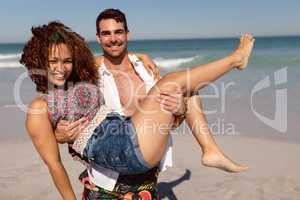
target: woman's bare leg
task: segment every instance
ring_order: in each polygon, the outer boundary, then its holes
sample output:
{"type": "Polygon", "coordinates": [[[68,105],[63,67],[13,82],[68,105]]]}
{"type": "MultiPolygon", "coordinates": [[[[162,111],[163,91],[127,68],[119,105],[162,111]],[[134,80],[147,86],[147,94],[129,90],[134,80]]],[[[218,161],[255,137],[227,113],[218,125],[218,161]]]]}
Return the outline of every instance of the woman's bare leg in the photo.
{"type": "Polygon", "coordinates": [[[202,150],[202,164],[208,167],[214,167],[229,172],[240,172],[248,169],[248,167],[240,165],[234,162],[225,155],[218,146],[215,141],[211,133],[204,113],[202,107],[202,103],[199,96],[191,96],[193,97],[188,97],[186,102],[187,110],[185,116],[186,121],[193,134],[200,146],[202,150]]]}
{"type": "Polygon", "coordinates": [[[135,127],[141,151],[145,159],[150,165],[154,166],[158,164],[164,154],[170,128],[174,119],[171,113],[167,113],[160,108],[160,104],[152,97],[159,95],[160,91],[173,91],[178,88],[185,92],[191,92],[196,90],[206,84],[214,81],[233,68],[245,68],[252,50],[254,42],[254,40],[251,35],[246,34],[241,36],[240,43],[237,49],[230,55],[224,58],[211,63],[195,67],[190,70],[172,73],[166,75],[151,89],[146,99],[141,103],[140,108],[132,117],[132,121],[135,127]]]}

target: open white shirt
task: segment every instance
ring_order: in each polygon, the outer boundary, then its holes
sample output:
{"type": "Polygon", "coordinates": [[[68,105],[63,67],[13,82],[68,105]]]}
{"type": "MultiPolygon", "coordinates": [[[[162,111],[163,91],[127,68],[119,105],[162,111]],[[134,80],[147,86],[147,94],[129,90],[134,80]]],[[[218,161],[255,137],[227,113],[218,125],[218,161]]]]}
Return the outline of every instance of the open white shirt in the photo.
{"type": "MultiPolygon", "coordinates": [[[[99,83],[100,89],[104,97],[105,105],[114,112],[118,112],[119,114],[124,115],[122,107],[120,100],[118,89],[112,74],[106,67],[102,62],[99,71],[100,79],[99,83]]],[[[117,181],[119,175],[118,172],[113,171],[102,167],[91,164],[88,168],[88,172],[90,180],[94,184],[107,190],[112,191],[117,181]]],[[[138,59],[135,55],[132,54],[128,56],[130,60],[133,65],[134,69],[145,84],[146,92],[147,94],[150,89],[154,86],[156,82],[152,74],[149,73],[144,66],[143,62],[138,59]]],[[[173,164],[172,159],[172,139],[173,138],[169,137],[168,144],[165,154],[160,164],[160,170],[165,171],[168,167],[172,167],[173,164]]]]}

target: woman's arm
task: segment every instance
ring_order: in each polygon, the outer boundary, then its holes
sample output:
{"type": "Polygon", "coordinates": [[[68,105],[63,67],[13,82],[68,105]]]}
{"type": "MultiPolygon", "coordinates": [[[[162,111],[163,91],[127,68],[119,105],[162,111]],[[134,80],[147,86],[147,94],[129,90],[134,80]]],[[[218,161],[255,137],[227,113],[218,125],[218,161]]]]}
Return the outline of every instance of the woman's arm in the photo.
{"type": "Polygon", "coordinates": [[[61,161],[58,145],[55,138],[48,116],[47,108],[47,104],[44,100],[38,99],[33,100],[29,107],[26,120],[26,127],[34,145],[36,149],[47,166],[54,182],[56,187],[62,196],[64,200],[72,200],[76,199],[75,195],[72,188],[66,171],[61,161]]]}

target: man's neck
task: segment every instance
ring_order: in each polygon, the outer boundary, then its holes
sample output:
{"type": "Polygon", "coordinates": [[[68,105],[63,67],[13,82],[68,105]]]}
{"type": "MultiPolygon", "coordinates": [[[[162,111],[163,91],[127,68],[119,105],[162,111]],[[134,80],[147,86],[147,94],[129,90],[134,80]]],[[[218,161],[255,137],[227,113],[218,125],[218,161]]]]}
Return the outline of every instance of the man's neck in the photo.
{"type": "Polygon", "coordinates": [[[131,63],[128,56],[128,52],[125,52],[124,54],[118,57],[112,57],[104,54],[104,63],[106,67],[110,70],[126,70],[131,67],[131,63]]]}

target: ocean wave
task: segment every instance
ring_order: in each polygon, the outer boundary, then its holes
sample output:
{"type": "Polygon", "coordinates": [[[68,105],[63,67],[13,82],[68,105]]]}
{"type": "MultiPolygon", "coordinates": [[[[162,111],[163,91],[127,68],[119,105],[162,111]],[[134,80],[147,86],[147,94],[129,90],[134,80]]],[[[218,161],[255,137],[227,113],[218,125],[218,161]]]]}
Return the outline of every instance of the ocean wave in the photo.
{"type": "Polygon", "coordinates": [[[15,59],[19,60],[21,56],[20,52],[19,54],[0,54],[0,60],[15,59]]]}
{"type": "Polygon", "coordinates": [[[21,53],[16,53],[18,54],[0,54],[0,68],[15,68],[23,66],[19,63],[20,56],[21,58],[21,53]]]}
{"type": "Polygon", "coordinates": [[[10,62],[0,62],[0,68],[11,68],[22,67],[22,65],[17,61],[12,61],[10,62]]]}
{"type": "Polygon", "coordinates": [[[159,57],[153,59],[153,60],[157,66],[161,67],[162,68],[172,68],[180,66],[182,64],[186,63],[191,62],[198,57],[200,56],[195,56],[193,57],[179,58],[175,58],[167,59],[159,57]]]}

